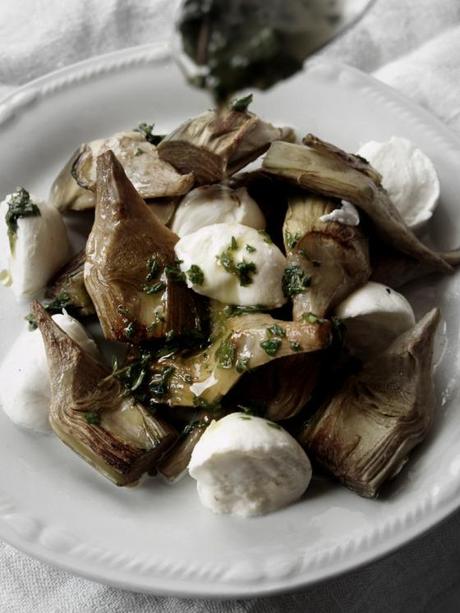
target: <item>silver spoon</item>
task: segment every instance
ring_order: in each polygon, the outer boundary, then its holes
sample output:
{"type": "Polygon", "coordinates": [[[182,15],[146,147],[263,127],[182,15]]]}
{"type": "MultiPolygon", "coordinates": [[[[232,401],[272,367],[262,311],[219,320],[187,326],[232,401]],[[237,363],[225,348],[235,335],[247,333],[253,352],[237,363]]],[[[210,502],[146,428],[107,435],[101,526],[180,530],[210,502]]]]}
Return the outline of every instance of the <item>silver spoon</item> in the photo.
{"type": "Polygon", "coordinates": [[[306,59],[338,37],[362,16],[375,0],[183,0],[180,5],[173,44],[173,55],[189,81],[194,85],[206,88],[213,92],[217,100],[221,100],[239,90],[250,88],[265,89],[300,70],[306,59]]]}

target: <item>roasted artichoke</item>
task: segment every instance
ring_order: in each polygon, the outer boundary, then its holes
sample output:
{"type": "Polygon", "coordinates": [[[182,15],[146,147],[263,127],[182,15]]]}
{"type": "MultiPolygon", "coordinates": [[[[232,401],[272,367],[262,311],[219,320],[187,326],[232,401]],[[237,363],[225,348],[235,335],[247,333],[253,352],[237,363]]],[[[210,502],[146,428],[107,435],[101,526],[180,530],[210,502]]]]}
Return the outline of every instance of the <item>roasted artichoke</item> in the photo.
{"type": "Polygon", "coordinates": [[[173,331],[178,335],[200,328],[199,297],[185,286],[175,263],[174,245],[179,238],[161,223],[139,195],[127,177],[122,166],[111,151],[107,151],[98,157],[95,221],[86,246],[86,259],[84,269],[85,285],[94,305],[106,339],[128,342],[139,342],[143,340],[162,337],[173,331]]]}
{"type": "Polygon", "coordinates": [[[109,370],[97,361],[61,330],[41,305],[36,300],[32,306],[32,313],[42,334],[48,361],[51,389],[50,424],[59,438],[102,474],[118,485],[127,485],[138,481],[142,474],[152,470],[160,458],[173,443],[177,436],[173,428],[163,421],[153,416],[141,405],[126,393],[122,386],[109,370]]]}
{"type": "Polygon", "coordinates": [[[440,315],[438,309],[434,309],[422,318],[413,328],[396,339],[385,352],[365,364],[361,372],[349,378],[344,385],[316,414],[300,435],[299,439],[313,459],[325,468],[348,487],[364,497],[375,497],[384,481],[396,475],[405,464],[412,449],[424,439],[431,426],[435,406],[432,373],[433,342],[440,315]]]}

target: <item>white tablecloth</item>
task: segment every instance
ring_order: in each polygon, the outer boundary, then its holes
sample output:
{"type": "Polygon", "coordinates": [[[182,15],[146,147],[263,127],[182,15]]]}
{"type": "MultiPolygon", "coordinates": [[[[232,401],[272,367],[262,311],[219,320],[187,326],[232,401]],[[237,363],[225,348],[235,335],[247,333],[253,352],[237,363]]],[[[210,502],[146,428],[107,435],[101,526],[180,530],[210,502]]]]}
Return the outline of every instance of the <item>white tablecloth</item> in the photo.
{"type": "MultiPolygon", "coordinates": [[[[452,613],[460,610],[460,512],[433,531],[388,557],[371,565],[298,594],[250,601],[223,602],[215,601],[191,601],[129,593],[84,580],[36,561],[0,542],[0,609],[1,613],[105,612],[120,613],[158,611],[185,613],[200,612],[265,613],[277,611],[327,613],[392,613],[403,612],[452,613]]],[[[460,133],[460,0],[379,0],[363,20],[321,54],[373,73],[427,108],[460,133]]],[[[176,0],[0,0],[0,96],[26,81],[62,66],[100,53],[166,38],[170,30],[176,0]]]]}

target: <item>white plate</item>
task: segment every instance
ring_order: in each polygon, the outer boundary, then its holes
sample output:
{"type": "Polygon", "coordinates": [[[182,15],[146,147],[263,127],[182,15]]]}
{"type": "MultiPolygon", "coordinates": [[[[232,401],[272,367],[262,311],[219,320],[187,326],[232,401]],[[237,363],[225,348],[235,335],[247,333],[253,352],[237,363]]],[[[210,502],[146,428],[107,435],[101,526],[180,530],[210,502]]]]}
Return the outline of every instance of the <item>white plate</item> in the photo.
{"type": "MultiPolygon", "coordinates": [[[[391,488],[391,494],[378,501],[365,500],[330,482],[316,481],[301,502],[264,518],[246,520],[212,514],[200,506],[191,479],[171,487],[152,479],[136,489],[116,489],[53,437],[37,437],[15,428],[1,413],[0,419],[0,537],[32,555],[82,575],[118,586],[164,594],[228,597],[260,595],[298,588],[370,561],[404,543],[435,524],[460,505],[460,414],[458,410],[459,276],[417,286],[411,293],[419,313],[438,303],[443,310],[447,346],[440,345],[436,378],[438,413],[433,433],[391,488]]],[[[45,197],[55,173],[78,143],[147,121],[155,121],[160,132],[175,126],[182,120],[211,106],[204,94],[187,88],[164,47],[147,46],[104,56],[65,69],[31,83],[0,103],[0,192],[6,193],[20,184],[45,197]]],[[[460,242],[460,144],[441,123],[388,88],[356,70],[337,65],[313,63],[308,71],[266,94],[256,94],[253,108],[265,118],[295,125],[303,133],[310,131],[353,152],[363,141],[385,139],[394,134],[410,138],[431,156],[440,174],[443,202],[432,223],[432,239],[446,249],[460,242]]],[[[0,291],[0,353],[4,352],[24,324],[20,318],[28,307],[17,308],[8,290],[0,291]]]]}

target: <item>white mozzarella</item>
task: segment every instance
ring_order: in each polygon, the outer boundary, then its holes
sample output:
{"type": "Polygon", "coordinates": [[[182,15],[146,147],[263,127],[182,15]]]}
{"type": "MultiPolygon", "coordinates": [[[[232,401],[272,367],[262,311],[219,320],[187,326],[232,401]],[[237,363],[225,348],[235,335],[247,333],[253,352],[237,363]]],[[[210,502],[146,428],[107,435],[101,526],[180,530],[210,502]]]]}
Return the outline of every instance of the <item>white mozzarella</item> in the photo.
{"type": "Polygon", "coordinates": [[[440,194],[440,185],[437,173],[433,164],[429,157],[407,139],[393,136],[389,141],[383,142],[371,141],[365,144],[358,150],[358,154],[366,159],[382,176],[382,185],[387,191],[393,203],[401,214],[408,227],[414,230],[421,229],[426,222],[430,219],[438,203],[440,194]]]}
{"type": "Polygon", "coordinates": [[[189,465],[189,473],[197,482],[197,489],[201,503],[215,513],[228,513],[246,517],[265,514],[286,506],[302,496],[309,484],[312,473],[310,461],[299,443],[287,432],[278,425],[261,418],[246,415],[242,413],[234,413],[210,424],[195,447],[189,465]]]}
{"type": "Polygon", "coordinates": [[[363,357],[379,353],[387,347],[401,334],[415,325],[415,318],[413,310],[410,304],[404,296],[392,289],[379,283],[369,282],[348,296],[336,309],[335,315],[344,322],[346,330],[346,340],[355,353],[363,357]]]}
{"type": "Polygon", "coordinates": [[[286,263],[286,258],[279,249],[265,234],[253,228],[239,224],[222,223],[203,227],[191,234],[182,237],[175,246],[176,255],[181,262],[180,267],[186,275],[192,266],[198,266],[204,274],[204,283],[193,283],[187,276],[187,284],[198,293],[227,304],[247,305],[263,305],[270,308],[278,307],[287,302],[282,290],[282,278],[286,263]],[[221,258],[224,253],[229,255],[236,266],[242,263],[254,263],[256,270],[250,276],[250,283],[244,285],[236,273],[227,271],[221,258]]]}
{"type": "Polygon", "coordinates": [[[60,213],[57,209],[38,199],[31,197],[32,202],[38,206],[41,215],[18,218],[17,223],[17,228],[14,239],[10,241],[5,217],[8,211],[11,193],[0,204],[0,281],[10,287],[18,299],[28,299],[39,294],[51,277],[70,257],[70,248],[66,228],[60,213]]]}
{"type": "Polygon", "coordinates": [[[260,209],[256,203],[249,195],[245,187],[233,189],[227,186],[218,184],[195,188],[184,197],[177,208],[172,225],[172,230],[180,237],[190,234],[205,226],[220,223],[237,223],[258,229],[265,229],[265,219],[260,209]]]}

